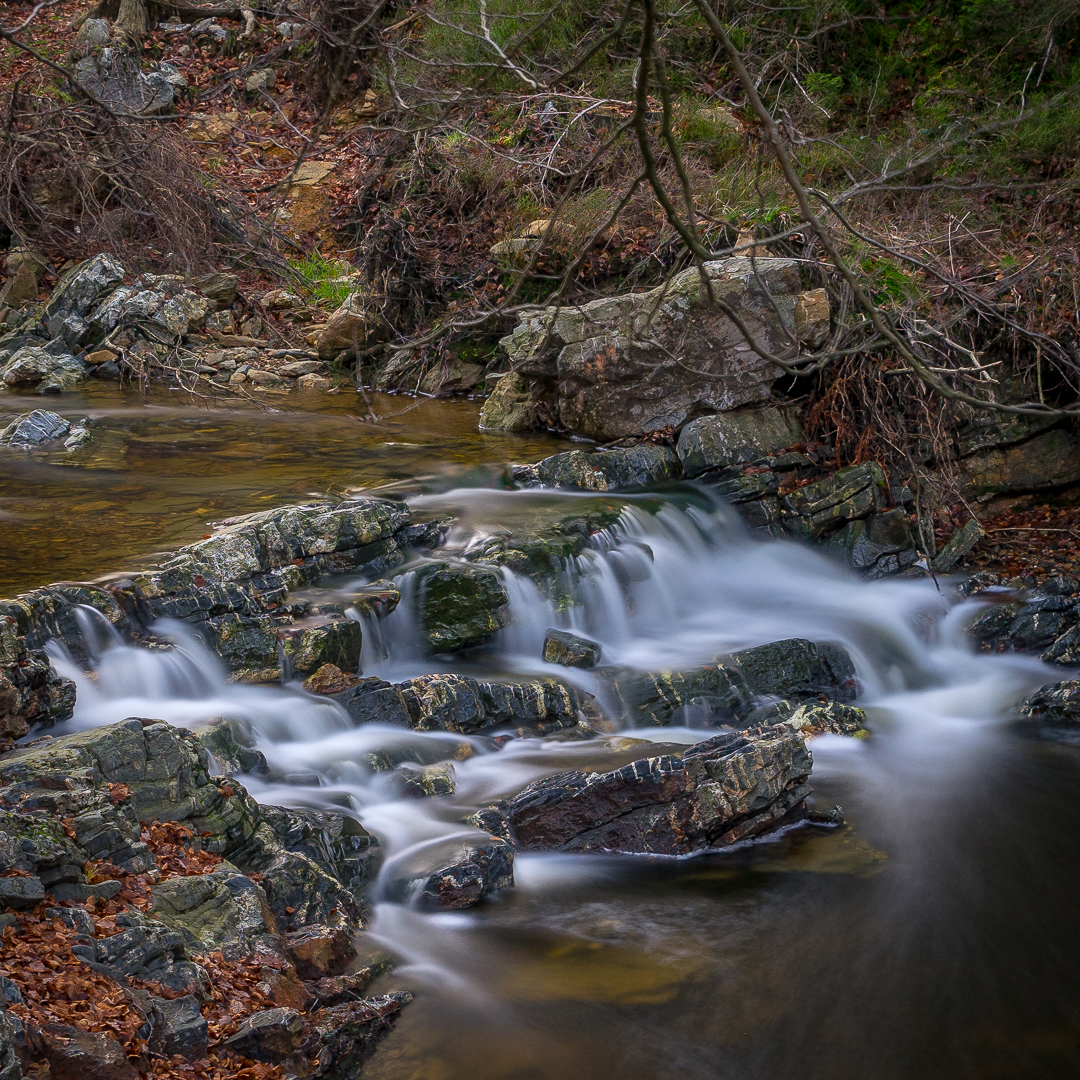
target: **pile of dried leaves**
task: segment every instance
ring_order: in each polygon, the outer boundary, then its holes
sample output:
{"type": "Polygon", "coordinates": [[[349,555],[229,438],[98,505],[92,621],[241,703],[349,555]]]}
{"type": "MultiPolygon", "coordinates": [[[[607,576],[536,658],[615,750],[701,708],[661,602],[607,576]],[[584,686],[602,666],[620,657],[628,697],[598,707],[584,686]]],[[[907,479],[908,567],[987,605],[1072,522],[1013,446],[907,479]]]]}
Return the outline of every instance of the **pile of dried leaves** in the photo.
{"type": "MultiPolygon", "coordinates": [[[[1044,505],[1023,511],[1007,513],[981,521],[987,534],[957,568],[964,571],[989,570],[1011,577],[1029,578],[1037,581],[1060,574],[1080,577],[1080,508],[1054,508],[1044,505]]],[[[942,524],[938,531],[939,546],[951,531],[951,522],[942,524]]]]}
{"type": "MultiPolygon", "coordinates": [[[[0,935],[0,975],[16,983],[26,1004],[8,1006],[31,1030],[58,1022],[91,1033],[102,1032],[115,1037],[139,1072],[156,1080],[197,1077],[201,1080],[281,1080],[285,1073],[281,1066],[252,1061],[219,1046],[247,1015],[276,1004],[266,995],[264,977],[266,958],[227,961],[219,951],[197,959],[210,976],[210,992],[201,1009],[211,1032],[208,1058],[190,1063],[177,1056],[169,1060],[152,1054],[137,1033],[145,1021],[125,988],[91,969],[71,952],[80,933],[46,912],[51,908],[74,905],[47,900],[29,912],[14,913],[18,926],[6,926],[0,935]]],[[[186,845],[195,839],[191,830],[175,823],[144,823],[141,835],[156,859],[156,870],[133,875],[105,862],[87,866],[90,881],[121,880],[122,890],[113,900],[92,899],[81,905],[93,919],[96,937],[105,938],[122,931],[114,918],[126,909],[148,910],[152,884],[165,878],[213,872],[222,857],[186,845]]],[[[161,997],[173,996],[163,987],[131,977],[129,983],[161,997]]]]}

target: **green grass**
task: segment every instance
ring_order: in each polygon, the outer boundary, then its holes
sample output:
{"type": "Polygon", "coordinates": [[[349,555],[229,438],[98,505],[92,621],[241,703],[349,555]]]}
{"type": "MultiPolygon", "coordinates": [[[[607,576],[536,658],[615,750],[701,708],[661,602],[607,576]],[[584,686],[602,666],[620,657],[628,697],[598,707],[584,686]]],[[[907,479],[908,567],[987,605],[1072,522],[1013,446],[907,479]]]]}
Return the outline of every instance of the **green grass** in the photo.
{"type": "Polygon", "coordinates": [[[356,282],[352,276],[355,272],[355,268],[345,261],[325,258],[317,253],[312,253],[301,259],[291,260],[291,266],[300,279],[302,290],[306,292],[314,299],[328,306],[339,307],[356,288],[356,282]]]}

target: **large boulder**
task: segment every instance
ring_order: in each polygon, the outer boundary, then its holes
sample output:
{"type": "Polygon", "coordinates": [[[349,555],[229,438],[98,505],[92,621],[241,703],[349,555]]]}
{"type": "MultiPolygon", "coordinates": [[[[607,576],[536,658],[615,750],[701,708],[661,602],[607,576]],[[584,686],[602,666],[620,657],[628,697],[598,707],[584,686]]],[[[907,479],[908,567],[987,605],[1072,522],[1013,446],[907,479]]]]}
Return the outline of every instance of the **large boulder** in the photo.
{"type": "Polygon", "coordinates": [[[21,389],[34,387],[39,393],[56,393],[73,388],[85,380],[89,374],[88,366],[73,355],[65,352],[54,352],[50,347],[24,346],[8,359],[0,371],[0,380],[6,387],[21,389]]]}
{"type": "Polygon", "coordinates": [[[580,450],[565,452],[545,459],[529,469],[518,468],[514,478],[531,485],[600,491],[640,486],[679,479],[683,473],[676,453],[668,447],[643,443],[633,447],[616,449],[599,453],[590,453],[580,450]]]}
{"type": "Polygon", "coordinates": [[[141,70],[137,59],[122,51],[107,46],[98,53],[83,57],[75,65],[75,78],[80,87],[93,97],[115,111],[147,116],[165,112],[172,106],[177,91],[186,86],[186,80],[172,64],[160,63],[147,73],[141,70]]]}
{"type": "Polygon", "coordinates": [[[333,313],[318,338],[317,348],[320,359],[327,361],[334,360],[343,352],[358,352],[377,341],[385,340],[388,330],[386,322],[370,300],[361,292],[351,294],[333,313]]]}
{"type": "MultiPolygon", "coordinates": [[[[701,275],[695,266],[648,293],[624,295],[527,315],[501,344],[517,376],[543,382],[564,429],[602,440],[642,436],[655,430],[680,427],[694,415],[767,400],[780,370],[752,349],[734,323],[703,296],[701,275]]],[[[798,265],[793,260],[733,258],[705,264],[711,292],[733,309],[764,351],[792,357],[799,350],[796,309],[801,293],[798,265]]],[[[805,336],[817,336],[817,324],[802,320],[805,336]]],[[[484,419],[485,427],[493,426],[491,415],[484,419]]]]}
{"type": "Polygon", "coordinates": [[[12,421],[0,434],[0,445],[21,449],[31,449],[67,436],[71,430],[70,422],[58,414],[43,410],[35,410],[12,421]]]}
{"type": "Polygon", "coordinates": [[[59,339],[70,348],[78,345],[88,330],[87,317],[98,300],[122,282],[125,275],[124,267],[109,255],[101,254],[86,260],[61,276],[41,316],[42,329],[53,339],[59,339]]]}
{"type": "Polygon", "coordinates": [[[969,497],[977,497],[1013,491],[1037,491],[1074,484],[1080,481],[1080,432],[1071,426],[1052,428],[1022,442],[980,449],[961,460],[960,465],[969,497]]]}
{"type": "Polygon", "coordinates": [[[636,726],[660,726],[689,721],[692,713],[715,720],[729,721],[742,713],[751,703],[753,696],[740,670],[733,664],[709,664],[679,671],[625,673],[619,670],[596,669],[598,674],[608,675],[611,680],[611,691],[621,702],[627,718],[636,726]]]}
{"type": "Polygon", "coordinates": [[[799,699],[825,697],[840,701],[851,701],[860,693],[854,664],[845,648],[831,643],[816,643],[803,639],[786,639],[737,652],[731,657],[738,665],[750,688],[757,694],[799,699]]]}
{"type": "Polygon", "coordinates": [[[680,855],[733,844],[768,831],[800,815],[810,788],[805,784],[813,763],[801,736],[783,730],[761,734],[723,733],[681,751],[641,759],[607,773],[568,772],[536,781],[512,800],[508,813],[519,845],[526,850],[593,852],[619,852],[680,855]]]}
{"type": "Polygon", "coordinates": [[[536,404],[541,391],[533,389],[531,380],[513,371],[502,375],[481,409],[479,426],[482,431],[488,430],[518,433],[530,431],[537,426],[537,411],[536,404]]]}
{"type": "Polygon", "coordinates": [[[490,568],[444,561],[427,563],[415,571],[415,604],[422,635],[430,650],[438,653],[451,652],[483,642],[509,622],[508,597],[499,574],[490,568]]]}
{"type": "Polygon", "coordinates": [[[679,434],[677,450],[686,477],[695,477],[709,471],[752,462],[803,442],[804,436],[796,410],[790,406],[772,406],[758,409],[738,409],[699,418],[686,425],[679,434]]]}
{"type": "Polygon", "coordinates": [[[153,336],[162,339],[182,338],[201,325],[211,306],[206,298],[184,287],[180,277],[144,275],[131,285],[123,285],[115,289],[94,313],[91,325],[103,337],[119,326],[147,326],[153,336]]]}

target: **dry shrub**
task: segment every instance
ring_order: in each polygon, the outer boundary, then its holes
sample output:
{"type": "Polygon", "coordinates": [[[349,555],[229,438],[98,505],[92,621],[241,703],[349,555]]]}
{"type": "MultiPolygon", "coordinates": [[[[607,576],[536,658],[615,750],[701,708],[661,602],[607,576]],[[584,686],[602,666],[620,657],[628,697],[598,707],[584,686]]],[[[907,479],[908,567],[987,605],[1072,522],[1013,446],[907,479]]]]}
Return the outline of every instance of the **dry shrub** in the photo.
{"type": "Polygon", "coordinates": [[[0,230],[48,251],[77,259],[105,249],[130,266],[156,265],[195,273],[220,262],[223,248],[239,252],[253,249],[254,221],[246,203],[213,184],[185,154],[171,126],[161,123],[121,120],[90,101],[62,104],[45,97],[23,95],[17,86],[0,100],[0,230]]]}

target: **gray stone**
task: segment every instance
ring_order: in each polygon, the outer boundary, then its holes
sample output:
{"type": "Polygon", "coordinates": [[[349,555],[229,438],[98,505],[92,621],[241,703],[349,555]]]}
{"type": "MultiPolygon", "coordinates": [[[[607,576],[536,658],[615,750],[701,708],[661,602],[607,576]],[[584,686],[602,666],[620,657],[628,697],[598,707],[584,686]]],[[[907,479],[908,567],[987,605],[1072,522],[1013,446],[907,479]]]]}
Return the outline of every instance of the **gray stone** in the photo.
{"type": "Polygon", "coordinates": [[[423,766],[408,762],[400,764],[395,771],[399,780],[398,789],[403,796],[415,798],[430,797],[443,797],[455,794],[456,788],[454,765],[449,760],[423,766]]]}
{"type": "Polygon", "coordinates": [[[250,74],[246,80],[245,87],[248,92],[264,92],[273,89],[276,84],[276,74],[274,70],[270,68],[265,68],[254,71],[250,74]]]}
{"type": "Polygon", "coordinates": [[[137,115],[155,115],[165,112],[173,105],[177,71],[169,65],[161,65],[155,70],[143,72],[135,58],[122,51],[106,47],[99,53],[84,57],[77,62],[74,69],[76,82],[94,98],[115,111],[131,113],[137,115]]]}
{"type": "Polygon", "coordinates": [[[680,752],[644,758],[607,773],[568,772],[536,781],[510,802],[510,816],[519,844],[526,850],[554,850],[588,852],[619,852],[678,855],[730,845],[769,831],[803,814],[812,760],[800,735],[778,731],[760,734],[723,733],[680,752]]]}
{"type": "Polygon", "coordinates": [[[23,1075],[18,1050],[18,1045],[23,1034],[22,1022],[4,1009],[0,1009],[0,1080],[21,1080],[23,1075]]]}
{"type": "Polygon", "coordinates": [[[30,449],[49,441],[67,436],[71,429],[69,421],[55,413],[42,410],[35,410],[20,417],[7,426],[0,435],[0,444],[20,449],[30,449]]]}
{"type": "Polygon", "coordinates": [[[311,1040],[304,1051],[332,1063],[325,1076],[327,1080],[350,1080],[358,1075],[362,1063],[372,1052],[379,1041],[388,1034],[400,1010],[413,999],[408,992],[395,992],[384,996],[358,1001],[352,1001],[319,1010],[310,1016],[311,1040]]]}
{"type": "Polygon", "coordinates": [[[534,482],[547,487],[573,488],[599,491],[640,486],[679,479],[682,473],[678,458],[673,450],[664,446],[641,444],[634,447],[594,453],[577,450],[555,455],[540,462],[533,469],[534,482]]]}
{"type": "Polygon", "coordinates": [[[304,1026],[302,1016],[294,1009],[277,1008],[258,1012],[244,1019],[236,1033],[224,1041],[224,1046],[243,1056],[270,1063],[278,1063],[288,1059],[300,1049],[304,1036],[304,1026]]]}
{"type": "Polygon", "coordinates": [[[876,462],[844,468],[830,476],[797,489],[782,498],[785,527],[797,536],[818,537],[827,535],[848,521],[865,517],[884,509],[887,493],[887,486],[883,470],[876,462]]]}
{"type": "MultiPolygon", "coordinates": [[[[743,712],[750,704],[752,696],[741,671],[733,665],[712,664],[680,671],[623,673],[617,670],[611,673],[613,692],[621,697],[627,716],[634,725],[661,726],[689,720],[688,709],[716,720],[730,720],[743,712]]],[[[605,674],[601,669],[596,669],[598,674],[605,674]]]]}
{"type": "Polygon", "coordinates": [[[101,254],[86,260],[60,277],[40,320],[51,338],[61,338],[70,349],[77,346],[88,329],[86,318],[98,300],[122,282],[125,275],[124,267],[109,255],[101,254]]]}
{"type": "Polygon", "coordinates": [[[503,840],[492,837],[486,841],[466,846],[452,862],[430,874],[411,883],[407,888],[406,895],[422,907],[461,909],[474,906],[490,894],[514,885],[513,869],[514,857],[513,848],[503,840]]]}
{"type": "Polygon", "coordinates": [[[751,462],[803,442],[804,436],[796,409],[792,406],[771,406],[758,409],[738,409],[698,418],[689,423],[680,431],[677,448],[683,471],[687,477],[694,477],[713,470],[751,462]]]}
{"type": "Polygon", "coordinates": [[[30,909],[45,899],[45,890],[40,878],[29,876],[16,876],[14,877],[0,877],[0,908],[11,907],[18,909],[30,909]]]}
{"type": "Polygon", "coordinates": [[[846,523],[840,531],[832,535],[825,546],[826,550],[869,578],[878,578],[897,572],[914,564],[918,557],[906,512],[898,508],[846,523]]]}
{"type": "Polygon", "coordinates": [[[1034,491],[1074,484],[1080,481],[1080,431],[1062,427],[1045,431],[1024,442],[977,452],[963,459],[960,464],[967,496],[978,496],[1015,491],[1034,491]]]}
{"type": "Polygon", "coordinates": [[[845,649],[832,643],[816,643],[802,639],[788,639],[736,652],[731,658],[738,665],[751,689],[757,694],[799,699],[823,695],[834,700],[849,701],[854,699],[859,691],[854,664],[845,649]]]}
{"type": "Polygon", "coordinates": [[[985,535],[985,531],[980,523],[976,519],[972,519],[959,529],[954,532],[942,549],[933,560],[932,565],[934,570],[939,573],[946,573],[952,570],[960,559],[972,550],[985,535]]]}
{"type": "Polygon", "coordinates": [[[569,667],[586,668],[594,668],[601,658],[602,647],[597,643],[568,632],[549,628],[543,643],[543,658],[545,662],[558,664],[569,667]]]}
{"type": "Polygon", "coordinates": [[[192,994],[172,999],[154,998],[153,1004],[157,1014],[149,1045],[153,1052],[167,1058],[178,1054],[189,1062],[206,1057],[208,1045],[208,1023],[201,1014],[198,1000],[192,994]]]}
{"type": "MultiPolygon", "coordinates": [[[[518,376],[544,381],[562,427],[601,440],[641,436],[655,430],[680,427],[695,414],[723,411],[767,399],[780,369],[754,352],[733,323],[701,295],[701,276],[695,266],[648,293],[623,295],[527,315],[501,344],[518,376]]],[[[775,354],[793,356],[798,350],[795,310],[801,289],[797,264],[791,260],[733,258],[705,264],[712,294],[733,308],[761,346],[775,354]]],[[[484,426],[492,426],[495,417],[484,416],[484,426]]]]}
{"type": "Polygon", "coordinates": [[[60,392],[71,388],[86,380],[90,369],[80,360],[69,354],[57,355],[39,347],[26,346],[11,356],[0,371],[0,379],[6,387],[25,388],[33,387],[40,393],[60,392]]]}
{"type": "Polygon", "coordinates": [[[1073,724],[1080,723],[1080,681],[1065,681],[1044,686],[1022,703],[1019,708],[1021,715],[1057,724],[1073,724]]]}
{"type": "Polygon", "coordinates": [[[138,328],[142,324],[148,324],[158,338],[180,338],[195,330],[203,321],[209,309],[209,303],[204,297],[184,287],[181,281],[174,277],[145,275],[131,285],[123,285],[116,289],[94,313],[92,324],[103,336],[122,325],[138,328]]]}

